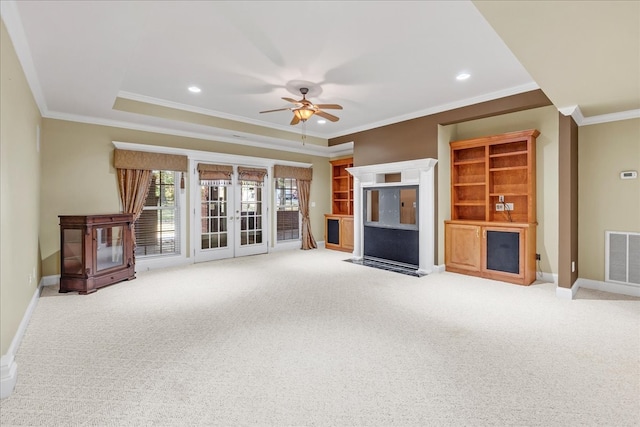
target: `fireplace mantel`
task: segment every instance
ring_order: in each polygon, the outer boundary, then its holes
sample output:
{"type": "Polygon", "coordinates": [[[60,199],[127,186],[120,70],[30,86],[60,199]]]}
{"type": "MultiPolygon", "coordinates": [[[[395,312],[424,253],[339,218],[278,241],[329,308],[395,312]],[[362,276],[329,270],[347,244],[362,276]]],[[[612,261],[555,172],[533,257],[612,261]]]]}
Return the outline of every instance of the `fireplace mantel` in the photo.
{"type": "Polygon", "coordinates": [[[434,177],[434,167],[438,160],[430,158],[423,159],[347,168],[348,172],[354,177],[353,189],[354,193],[354,243],[353,260],[359,261],[363,259],[364,247],[364,231],[363,192],[365,188],[371,187],[415,185],[419,185],[419,201],[420,205],[418,222],[419,234],[419,264],[417,274],[428,274],[434,271],[435,243],[434,216],[435,212],[434,177]],[[386,175],[399,173],[402,179],[398,182],[386,183],[386,175]]]}

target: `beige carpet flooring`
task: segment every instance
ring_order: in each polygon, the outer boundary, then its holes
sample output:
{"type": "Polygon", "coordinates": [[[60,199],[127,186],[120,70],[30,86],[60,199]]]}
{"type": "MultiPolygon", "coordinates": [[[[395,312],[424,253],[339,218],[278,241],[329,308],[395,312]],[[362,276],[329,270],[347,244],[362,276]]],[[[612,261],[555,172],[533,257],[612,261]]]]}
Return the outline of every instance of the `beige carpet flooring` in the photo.
{"type": "Polygon", "coordinates": [[[525,287],[448,273],[434,274],[419,278],[344,262],[348,254],[320,249],[276,253],[138,273],[137,279],[104,288],[91,295],[59,294],[54,286],[44,289],[16,357],[19,371],[15,393],[0,402],[0,423],[4,426],[542,426],[640,426],[640,299],[582,290],[574,301],[557,299],[554,284],[543,283],[525,287]]]}

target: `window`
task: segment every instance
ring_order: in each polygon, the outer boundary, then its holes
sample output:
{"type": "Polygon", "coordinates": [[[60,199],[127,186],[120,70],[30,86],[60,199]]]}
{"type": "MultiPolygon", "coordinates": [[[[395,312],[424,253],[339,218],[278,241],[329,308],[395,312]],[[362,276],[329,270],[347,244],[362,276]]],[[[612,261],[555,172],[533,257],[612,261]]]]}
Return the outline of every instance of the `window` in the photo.
{"type": "Polygon", "coordinates": [[[277,241],[298,240],[300,237],[300,227],[299,208],[297,188],[297,183],[295,178],[276,178],[275,183],[276,188],[277,224],[277,241]]]}
{"type": "Polygon", "coordinates": [[[137,258],[157,256],[176,255],[180,254],[180,220],[178,200],[175,183],[179,182],[179,172],[153,170],[149,191],[142,214],[135,224],[136,247],[135,254],[137,258]]]}

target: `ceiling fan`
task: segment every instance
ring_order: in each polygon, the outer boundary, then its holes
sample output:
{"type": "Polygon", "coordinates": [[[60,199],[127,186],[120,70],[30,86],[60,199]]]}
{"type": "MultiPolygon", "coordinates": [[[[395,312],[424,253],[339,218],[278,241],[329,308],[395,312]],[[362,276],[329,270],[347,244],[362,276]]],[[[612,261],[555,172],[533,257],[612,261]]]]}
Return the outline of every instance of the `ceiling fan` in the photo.
{"type": "Polygon", "coordinates": [[[290,124],[295,125],[300,122],[304,122],[314,115],[314,114],[331,121],[335,122],[339,120],[339,118],[331,114],[322,111],[322,109],[342,109],[342,106],[335,104],[314,104],[310,101],[306,99],[306,95],[309,91],[309,89],[303,86],[300,90],[303,97],[301,100],[296,100],[288,97],[284,97],[281,99],[296,105],[292,107],[263,111],[259,113],[265,113],[288,110],[293,112],[294,116],[290,124]]]}

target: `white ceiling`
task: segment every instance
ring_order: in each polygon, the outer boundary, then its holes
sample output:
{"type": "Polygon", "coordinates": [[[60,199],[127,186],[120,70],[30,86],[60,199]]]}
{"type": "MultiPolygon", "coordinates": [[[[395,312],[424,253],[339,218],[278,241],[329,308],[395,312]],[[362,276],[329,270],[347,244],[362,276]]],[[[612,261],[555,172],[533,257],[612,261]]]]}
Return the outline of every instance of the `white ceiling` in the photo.
{"type": "MultiPolygon", "coordinates": [[[[219,126],[157,116],[143,106],[152,104],[265,127],[299,133],[300,126],[290,127],[291,111],[263,114],[259,111],[292,106],[280,97],[299,98],[298,87],[310,85],[313,103],[339,103],[345,109],[327,111],[340,117],[339,122],[321,125],[310,119],[305,128],[309,135],[327,139],[378,126],[541,87],[531,75],[539,74],[551,88],[558,84],[541,71],[555,66],[535,67],[536,61],[543,54],[520,40],[536,41],[544,23],[532,22],[520,33],[502,25],[514,18],[513,4],[501,14],[499,2],[487,2],[493,26],[517,42],[510,46],[533,70],[528,72],[471,1],[228,1],[2,1],[2,14],[43,116],[136,128],[198,135],[212,138],[241,133],[243,128],[219,121],[219,126]],[[138,101],[138,113],[113,109],[117,98],[138,101]],[[456,81],[456,75],[462,71],[472,74],[467,81],[456,81]],[[198,85],[203,91],[195,95],[186,90],[189,85],[198,85]]],[[[562,108],[586,102],[599,114],[618,113],[640,103],[637,81],[629,89],[632,102],[618,104],[609,98],[605,109],[584,98],[584,90],[562,95],[562,108]]],[[[628,52],[631,70],[640,80],[640,49],[628,52]]],[[[564,83],[586,76],[564,75],[556,69],[553,73],[564,83]]],[[[637,20],[627,19],[628,25],[640,27],[640,12],[637,20]]],[[[255,134],[255,127],[246,126],[246,134],[255,134]]],[[[567,18],[567,24],[581,17],[575,14],[567,18]]],[[[580,85],[590,87],[589,80],[580,85]]]]}

